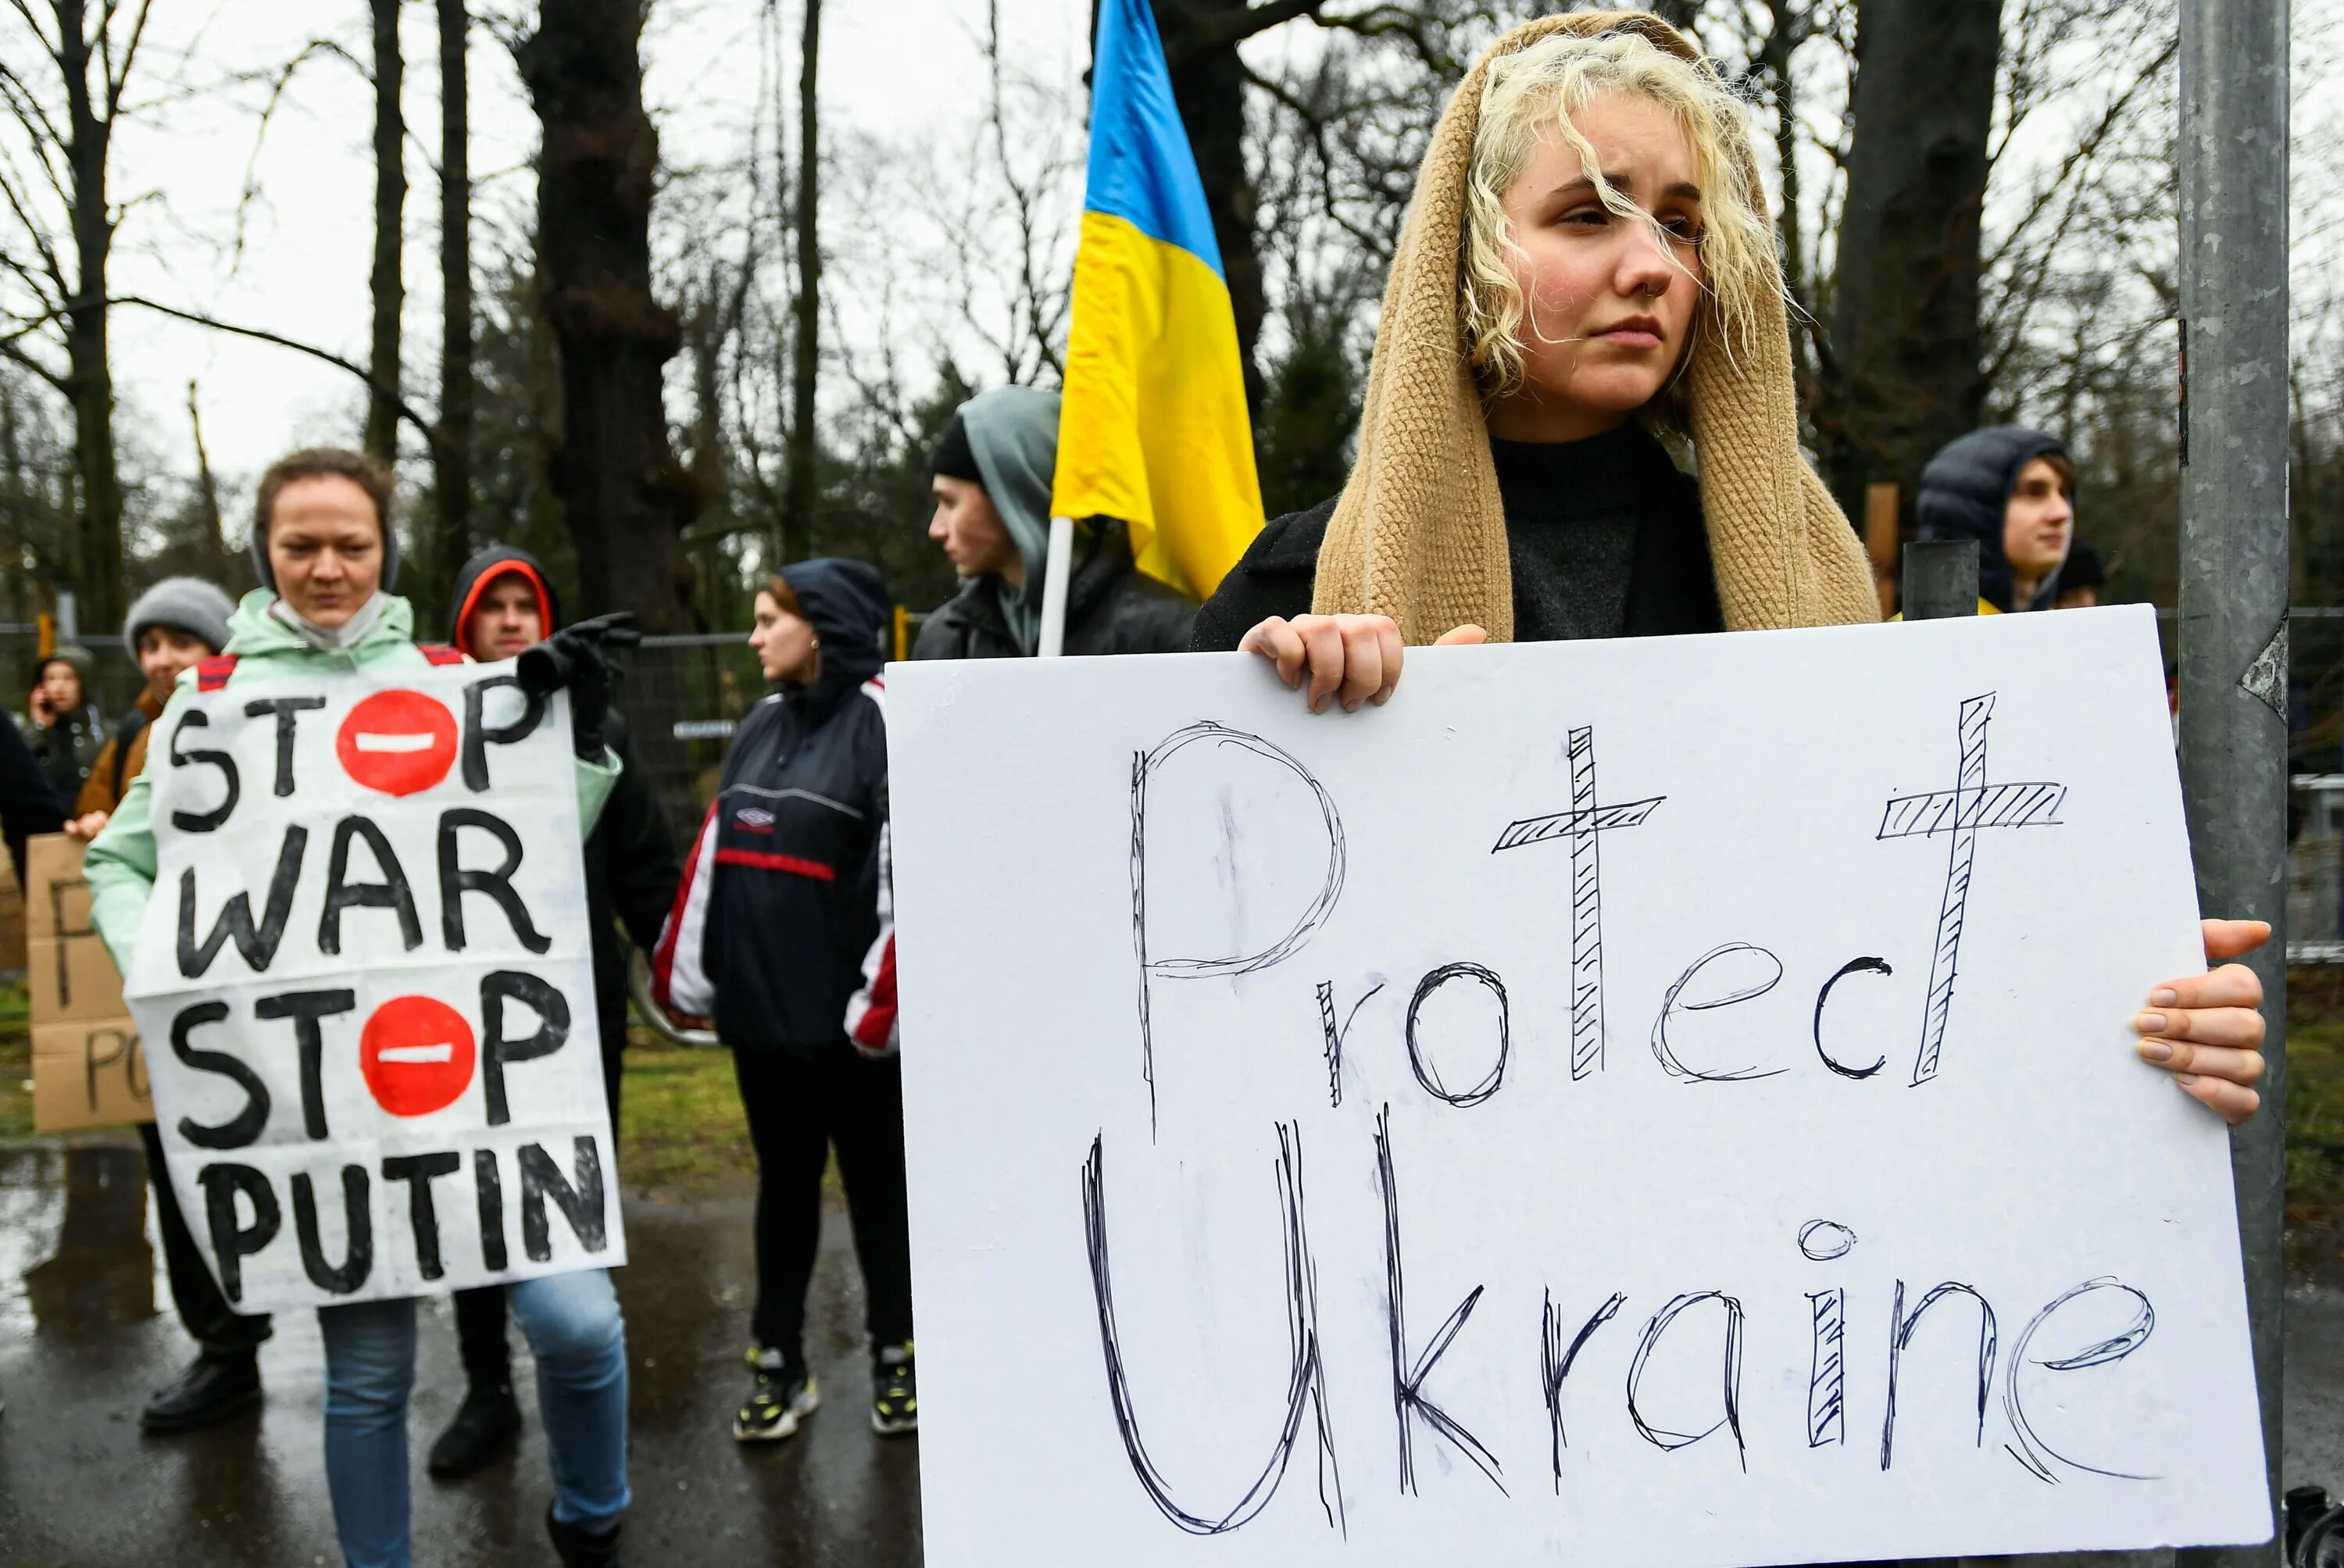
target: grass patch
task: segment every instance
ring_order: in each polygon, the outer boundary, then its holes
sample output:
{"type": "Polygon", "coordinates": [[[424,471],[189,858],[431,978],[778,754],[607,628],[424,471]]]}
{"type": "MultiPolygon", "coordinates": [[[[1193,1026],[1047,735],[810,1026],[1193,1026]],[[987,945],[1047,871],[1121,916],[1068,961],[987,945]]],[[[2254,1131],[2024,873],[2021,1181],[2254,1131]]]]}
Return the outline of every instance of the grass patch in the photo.
{"type": "Polygon", "coordinates": [[[31,1097],[28,1086],[30,1075],[29,1004],[26,987],[21,982],[0,988],[0,1140],[30,1136],[33,1130],[31,1097]]]}
{"type": "Polygon", "coordinates": [[[722,1049],[697,1049],[674,1046],[638,1026],[631,1029],[622,1090],[620,1169],[628,1189],[666,1199],[743,1195],[753,1188],[755,1162],[734,1078],[732,1052],[722,1049]]]}

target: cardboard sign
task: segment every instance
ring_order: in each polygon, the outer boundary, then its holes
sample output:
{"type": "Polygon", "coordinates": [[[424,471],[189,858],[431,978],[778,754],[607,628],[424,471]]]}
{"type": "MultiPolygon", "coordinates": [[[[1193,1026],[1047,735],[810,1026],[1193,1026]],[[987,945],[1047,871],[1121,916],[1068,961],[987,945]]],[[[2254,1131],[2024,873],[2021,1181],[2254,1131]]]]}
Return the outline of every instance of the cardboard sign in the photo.
{"type": "Polygon", "coordinates": [[[154,1095],[173,1182],[229,1300],[250,1311],[413,1295],[624,1262],[618,1184],[602,1083],[567,699],[526,699],[505,665],[465,665],[377,676],[244,683],[180,698],[158,723],[148,766],[158,867],[127,995],[154,1053],[154,1095]]]}
{"type": "Polygon", "coordinates": [[[82,873],[84,845],[62,834],[35,836],[27,842],[32,895],[26,902],[28,991],[31,1009],[35,1125],[40,1131],[58,1131],[154,1119],[146,1067],[136,1025],[130,1017],[115,965],[89,921],[89,891],[82,873]]]}
{"type": "Polygon", "coordinates": [[[935,663],[889,671],[889,719],[913,1240],[922,1360],[924,1512],[932,1563],[1749,1565],[2256,1541],[2270,1533],[2226,1128],[2135,1053],[2129,1022],[2154,982],[2204,966],[2154,622],[2147,608],[1846,630],[1414,651],[1389,706],[1314,716],[1252,656],[935,663]]]}

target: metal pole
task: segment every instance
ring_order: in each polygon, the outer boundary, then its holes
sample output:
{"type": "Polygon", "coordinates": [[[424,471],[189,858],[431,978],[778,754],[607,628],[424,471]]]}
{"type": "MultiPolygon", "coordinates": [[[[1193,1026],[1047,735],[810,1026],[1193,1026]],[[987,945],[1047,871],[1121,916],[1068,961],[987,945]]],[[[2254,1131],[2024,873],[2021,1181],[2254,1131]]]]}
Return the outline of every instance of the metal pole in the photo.
{"type": "Polygon", "coordinates": [[[1048,537],[1037,652],[1040,657],[1056,657],[1062,654],[1071,564],[1073,522],[1068,517],[1053,517],[1048,537]]]}
{"type": "MultiPolygon", "coordinates": [[[[2181,335],[2179,712],[2180,760],[2201,910],[2210,916],[2268,920],[2274,938],[2248,960],[2263,980],[2269,1027],[2262,1113],[2232,1137],[2233,1158],[2265,1447],[2276,1517],[2281,1440],[2285,1057],[2284,1051],[2288,527],[2288,460],[2289,26],[2288,0],[2179,0],[2179,182],[2181,335]]],[[[2177,1559],[2187,1568],[2277,1568],[2282,1551],[2277,1539],[2259,1547],[2188,1550],[2177,1559]]]]}
{"type": "Polygon", "coordinates": [[[1969,539],[1912,541],[1905,546],[1903,570],[1902,602],[1907,621],[1975,616],[1978,603],[1978,541],[1969,539]]]}

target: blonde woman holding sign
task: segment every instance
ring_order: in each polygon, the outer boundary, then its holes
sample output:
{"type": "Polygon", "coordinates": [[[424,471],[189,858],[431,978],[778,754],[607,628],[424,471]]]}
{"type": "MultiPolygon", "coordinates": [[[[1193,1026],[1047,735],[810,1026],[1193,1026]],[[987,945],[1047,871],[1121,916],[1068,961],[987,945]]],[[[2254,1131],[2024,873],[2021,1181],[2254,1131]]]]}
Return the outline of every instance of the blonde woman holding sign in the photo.
{"type": "MultiPolygon", "coordinates": [[[[1193,648],[1258,652],[1316,709],[1380,704],[1394,695],[1406,645],[1652,635],[1869,622],[1878,618],[1869,569],[1848,523],[1800,454],[1782,278],[1741,104],[1683,37],[1648,13],[1586,13],[1526,23],[1495,43],[1450,99],[1423,164],[1387,290],[1353,471],[1338,498],[1270,522],[1198,615],[1193,648]],[[1693,460],[1699,478],[1678,467],[1672,444],[1693,460]]],[[[2142,1058],[2173,1072],[2182,1090],[2234,1123],[2254,1114],[2263,1064],[2260,982],[2243,965],[2159,984],[2135,1021],[2142,1058]]],[[[2208,957],[2234,958],[2268,938],[2259,922],[2207,922],[2208,957]]]]}
{"type": "MultiPolygon", "coordinates": [[[[397,569],[398,538],[389,526],[391,480],[373,460],[353,452],[315,448],[275,463],[260,481],[252,537],[253,563],[264,585],[237,606],[224,655],[183,675],[178,701],[197,684],[421,668],[430,662],[413,642],[411,607],[388,592],[397,569]]],[[[556,1485],[547,1527],[565,1565],[614,1565],[619,1521],[630,1500],[626,1479],[627,1382],[623,1324],[606,1270],[534,1277],[511,1287],[510,1300],[537,1358],[541,1410],[556,1485]]],[[[406,1568],[409,1563],[407,1408],[416,1355],[414,1300],[402,1298],[320,1308],[318,1315],[326,1352],[325,1462],[343,1555],[351,1568],[406,1568]]],[[[94,923],[123,973],[128,974],[158,863],[148,774],[140,774],[86,855],[94,923]]],[[[581,822],[590,832],[618,768],[599,740],[608,692],[606,673],[588,642],[568,649],[581,677],[571,684],[581,822]]],[[[167,735],[174,721],[167,707],[157,724],[167,735]]]]}

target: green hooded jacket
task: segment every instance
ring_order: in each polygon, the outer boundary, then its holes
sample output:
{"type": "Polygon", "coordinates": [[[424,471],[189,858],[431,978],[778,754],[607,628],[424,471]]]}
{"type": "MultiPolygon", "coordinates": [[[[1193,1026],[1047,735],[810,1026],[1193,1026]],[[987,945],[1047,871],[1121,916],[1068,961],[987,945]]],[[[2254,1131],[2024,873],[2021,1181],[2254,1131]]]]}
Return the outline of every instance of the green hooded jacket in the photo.
{"type": "MultiPolygon", "coordinates": [[[[278,595],[261,588],[243,597],[229,622],[230,639],[224,652],[237,656],[227,684],[345,671],[429,668],[429,663],[412,641],[413,615],[408,600],[391,596],[379,618],[351,648],[336,652],[321,651],[268,612],[278,595]]],[[[125,978],[130,976],[139,931],[154,885],[157,859],[150,816],[150,774],[144,772],[135,780],[85,857],[85,875],[91,890],[91,921],[125,978]]],[[[600,760],[576,764],[581,835],[591,832],[620,769],[616,757],[606,749],[600,760]]],[[[171,703],[155,723],[157,733],[168,733],[171,715],[195,689],[196,669],[183,672],[171,703]]]]}

